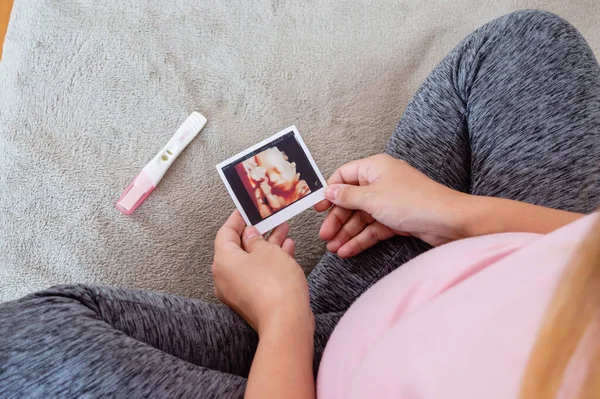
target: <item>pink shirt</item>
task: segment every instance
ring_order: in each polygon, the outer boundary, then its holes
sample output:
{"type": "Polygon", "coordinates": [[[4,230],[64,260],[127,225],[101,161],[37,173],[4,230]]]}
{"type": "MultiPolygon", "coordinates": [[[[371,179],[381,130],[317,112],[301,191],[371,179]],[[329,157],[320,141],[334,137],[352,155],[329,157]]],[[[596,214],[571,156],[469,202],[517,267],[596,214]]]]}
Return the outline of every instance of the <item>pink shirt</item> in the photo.
{"type": "MultiPolygon", "coordinates": [[[[411,399],[468,398],[505,399],[518,397],[523,374],[546,309],[562,274],[579,244],[595,220],[594,213],[548,235],[521,233],[498,234],[462,240],[433,249],[405,264],[373,286],[352,305],[336,327],[324,352],[317,381],[317,391],[319,399],[340,398],[407,398],[411,399]]],[[[564,382],[561,397],[572,397],[574,386],[564,382]]]]}

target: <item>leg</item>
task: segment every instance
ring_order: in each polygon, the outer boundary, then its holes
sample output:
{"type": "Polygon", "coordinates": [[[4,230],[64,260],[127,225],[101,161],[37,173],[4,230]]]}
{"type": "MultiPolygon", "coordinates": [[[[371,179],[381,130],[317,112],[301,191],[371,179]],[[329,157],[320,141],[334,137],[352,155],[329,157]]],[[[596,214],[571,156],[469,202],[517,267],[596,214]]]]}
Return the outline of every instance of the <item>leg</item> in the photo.
{"type": "MultiPolygon", "coordinates": [[[[80,396],[86,393],[93,396],[222,397],[243,397],[247,376],[258,341],[256,334],[242,319],[226,307],[168,295],[106,287],[62,286],[0,305],[0,386],[3,391],[19,397],[45,395],[80,396]]],[[[337,322],[337,317],[321,315],[316,319],[315,350],[315,366],[317,365],[328,336],[337,322]]]]}
{"type": "MultiPolygon", "coordinates": [[[[588,45],[575,28],[559,17],[546,12],[526,11],[505,18],[500,25],[505,38],[499,35],[476,43],[480,52],[485,51],[489,62],[478,62],[478,70],[471,73],[464,84],[463,97],[466,103],[472,157],[470,190],[473,194],[508,198],[554,208],[584,213],[592,212],[600,200],[600,67],[588,45]]],[[[483,57],[476,54],[475,59],[483,57]]]]}
{"type": "MultiPolygon", "coordinates": [[[[226,340],[221,334],[227,323],[240,324],[229,314],[207,306],[203,315],[198,314],[199,308],[192,304],[188,306],[179,298],[115,289],[74,286],[58,287],[11,302],[0,305],[0,388],[8,397],[79,397],[83,396],[102,397],[243,397],[246,378],[204,367],[197,363],[212,361],[223,369],[241,367],[224,359],[210,359],[218,350],[208,350],[208,356],[201,353],[208,342],[216,345],[226,340]],[[201,333],[208,334],[204,341],[198,339],[201,333]],[[190,334],[187,340],[183,330],[190,334]]],[[[246,331],[240,331],[234,340],[236,345],[253,339],[246,331]]]]}
{"type": "MultiPolygon", "coordinates": [[[[600,68],[590,49],[576,30],[565,21],[547,12],[521,11],[499,18],[476,31],[459,44],[433,71],[411,101],[386,147],[386,152],[409,163],[435,180],[457,190],[474,194],[503,197],[571,211],[590,212],[600,199],[599,175],[600,131],[600,68]]],[[[328,252],[309,276],[312,306],[315,313],[333,311],[342,312],[371,285],[396,268],[429,248],[426,244],[413,238],[394,237],[351,259],[343,260],[328,252]]]]}

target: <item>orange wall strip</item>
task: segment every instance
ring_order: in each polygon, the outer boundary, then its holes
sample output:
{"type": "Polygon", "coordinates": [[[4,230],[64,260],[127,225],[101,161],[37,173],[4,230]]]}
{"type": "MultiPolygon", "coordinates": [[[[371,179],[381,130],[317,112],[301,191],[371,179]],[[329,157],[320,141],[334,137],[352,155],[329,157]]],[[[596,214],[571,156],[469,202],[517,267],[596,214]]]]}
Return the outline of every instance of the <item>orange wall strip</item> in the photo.
{"type": "Polygon", "coordinates": [[[13,4],[13,0],[0,0],[0,60],[2,57],[2,50],[7,29],[10,15],[12,8],[13,4]]]}

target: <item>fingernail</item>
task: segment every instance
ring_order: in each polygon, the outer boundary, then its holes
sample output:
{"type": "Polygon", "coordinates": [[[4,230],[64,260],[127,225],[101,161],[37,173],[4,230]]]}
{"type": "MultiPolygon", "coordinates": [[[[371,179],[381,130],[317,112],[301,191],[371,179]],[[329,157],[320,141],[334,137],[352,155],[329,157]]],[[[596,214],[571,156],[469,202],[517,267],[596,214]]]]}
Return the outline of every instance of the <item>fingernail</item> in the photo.
{"type": "Polygon", "coordinates": [[[250,227],[246,227],[244,231],[244,235],[245,239],[250,239],[256,236],[260,235],[260,234],[256,228],[251,226],[250,227]]]}
{"type": "Polygon", "coordinates": [[[335,200],[336,196],[337,196],[338,188],[337,186],[327,186],[325,189],[325,193],[324,193],[326,198],[331,200],[335,200]]]}

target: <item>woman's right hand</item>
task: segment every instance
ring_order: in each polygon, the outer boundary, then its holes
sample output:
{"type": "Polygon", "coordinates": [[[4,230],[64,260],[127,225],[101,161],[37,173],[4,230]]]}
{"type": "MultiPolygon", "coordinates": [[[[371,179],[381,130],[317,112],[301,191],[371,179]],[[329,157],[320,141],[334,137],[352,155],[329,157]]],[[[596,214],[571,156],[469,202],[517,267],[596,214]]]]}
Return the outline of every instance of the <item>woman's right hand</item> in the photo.
{"type": "Polygon", "coordinates": [[[385,154],[381,154],[350,162],[339,168],[331,177],[325,190],[326,199],[315,205],[315,209],[321,212],[331,208],[320,229],[320,237],[328,242],[327,249],[343,258],[353,256],[381,241],[390,238],[395,234],[415,236],[435,246],[463,237],[453,210],[467,195],[451,189],[431,179],[404,161],[385,154]]]}
{"type": "Polygon", "coordinates": [[[307,282],[303,270],[293,258],[294,242],[287,236],[289,229],[288,223],[284,223],[273,230],[265,240],[254,227],[247,227],[240,213],[236,209],[218,232],[215,241],[215,253],[212,268],[217,298],[241,315],[260,335],[271,328],[279,329],[282,325],[299,323],[302,329],[311,336],[314,329],[314,319],[311,309],[307,282]]]}

